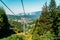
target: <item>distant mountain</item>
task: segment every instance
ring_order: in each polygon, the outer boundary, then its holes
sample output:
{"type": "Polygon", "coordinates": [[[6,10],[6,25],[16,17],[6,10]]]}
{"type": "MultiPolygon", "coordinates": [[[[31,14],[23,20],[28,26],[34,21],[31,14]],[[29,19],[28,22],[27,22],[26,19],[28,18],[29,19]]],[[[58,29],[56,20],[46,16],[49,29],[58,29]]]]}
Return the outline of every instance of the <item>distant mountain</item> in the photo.
{"type": "Polygon", "coordinates": [[[23,14],[25,13],[20,13],[14,16],[15,15],[7,15],[9,19],[11,19],[18,18],[16,19],[25,18],[35,19],[39,18],[40,14],[41,16],[41,11],[36,11],[38,12],[34,12],[23,14]]]}
{"type": "Polygon", "coordinates": [[[20,17],[31,18],[38,18],[40,16],[41,12],[39,11],[35,12],[27,13],[19,16],[22,16],[20,17]]]}

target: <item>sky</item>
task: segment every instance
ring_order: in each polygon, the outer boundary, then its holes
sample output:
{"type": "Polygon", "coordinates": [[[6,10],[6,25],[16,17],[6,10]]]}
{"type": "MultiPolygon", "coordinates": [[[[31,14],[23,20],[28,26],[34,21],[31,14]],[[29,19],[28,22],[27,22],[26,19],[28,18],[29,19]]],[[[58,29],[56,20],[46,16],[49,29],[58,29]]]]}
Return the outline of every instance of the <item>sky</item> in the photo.
{"type": "MultiPolygon", "coordinates": [[[[49,5],[50,0],[27,0],[23,0],[24,8],[26,13],[38,11],[41,11],[43,6],[45,3],[47,1],[47,5],[49,5]]],[[[22,13],[23,13],[22,4],[21,5],[21,0],[1,0],[12,10],[15,14],[22,13]]],[[[3,5],[0,1],[0,6],[2,6],[5,10],[7,15],[8,14],[13,14],[3,5]]],[[[59,5],[60,0],[59,2],[59,0],[56,0],[57,5],[59,5]]]]}

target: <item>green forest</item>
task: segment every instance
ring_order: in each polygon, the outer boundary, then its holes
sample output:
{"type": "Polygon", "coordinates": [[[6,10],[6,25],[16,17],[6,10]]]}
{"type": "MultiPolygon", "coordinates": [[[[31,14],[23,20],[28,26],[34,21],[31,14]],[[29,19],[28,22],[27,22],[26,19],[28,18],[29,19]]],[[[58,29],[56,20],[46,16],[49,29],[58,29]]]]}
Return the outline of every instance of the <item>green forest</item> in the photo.
{"type": "Polygon", "coordinates": [[[25,28],[29,28],[28,29],[26,33],[23,32],[23,24],[22,24],[19,22],[14,21],[12,20],[8,20],[8,18],[6,14],[6,12],[4,8],[5,7],[0,7],[0,40],[60,40],[60,5],[58,5],[57,7],[56,2],[55,0],[50,0],[50,2],[48,6],[46,1],[42,8],[42,11],[40,16],[37,20],[32,23],[30,23],[28,24],[33,26],[31,27],[29,26],[25,28]],[[14,29],[9,29],[12,28],[14,29]],[[36,25],[33,25],[34,24],[36,25]]]}

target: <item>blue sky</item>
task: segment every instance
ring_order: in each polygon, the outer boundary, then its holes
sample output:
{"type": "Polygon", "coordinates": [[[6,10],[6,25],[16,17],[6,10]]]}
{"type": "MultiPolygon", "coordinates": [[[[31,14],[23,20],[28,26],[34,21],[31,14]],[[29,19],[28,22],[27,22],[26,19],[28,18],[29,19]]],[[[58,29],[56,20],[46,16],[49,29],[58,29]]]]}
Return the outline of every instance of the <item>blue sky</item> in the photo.
{"type": "MultiPolygon", "coordinates": [[[[47,1],[48,5],[50,1],[49,0],[23,0],[25,9],[26,14],[28,12],[29,13],[30,12],[41,11],[42,9],[42,7],[46,1],[47,1]]],[[[21,2],[21,0],[3,0],[6,4],[15,14],[22,13],[23,13],[21,2]]],[[[7,14],[13,14],[3,5],[0,1],[0,6],[3,6],[6,11],[7,14]]],[[[59,0],[56,0],[57,5],[59,5],[59,0]]]]}

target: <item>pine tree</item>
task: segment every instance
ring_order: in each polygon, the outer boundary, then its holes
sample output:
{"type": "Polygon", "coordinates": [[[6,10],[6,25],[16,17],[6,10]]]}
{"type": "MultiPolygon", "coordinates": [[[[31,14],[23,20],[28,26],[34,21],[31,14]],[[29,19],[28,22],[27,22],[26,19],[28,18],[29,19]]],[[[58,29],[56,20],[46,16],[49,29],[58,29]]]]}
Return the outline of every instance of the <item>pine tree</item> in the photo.
{"type": "Polygon", "coordinates": [[[5,13],[5,10],[2,7],[0,7],[0,24],[2,23],[2,26],[5,26],[5,27],[1,27],[1,24],[0,27],[2,29],[2,28],[7,28],[8,29],[8,27],[6,27],[6,25],[8,26],[10,24],[8,24],[8,19],[5,13]]]}
{"type": "MultiPolygon", "coordinates": [[[[58,33],[58,37],[60,37],[60,4],[57,8],[57,17],[58,17],[57,21],[58,33]]],[[[59,38],[59,40],[60,40],[60,39],[59,38]]]]}
{"type": "Polygon", "coordinates": [[[37,34],[40,35],[44,34],[50,29],[47,24],[48,24],[47,15],[48,17],[47,13],[48,15],[48,11],[47,2],[46,2],[42,9],[42,13],[39,19],[37,20],[33,31],[37,34]]]}
{"type": "Polygon", "coordinates": [[[5,10],[4,11],[3,7],[0,7],[0,38],[7,37],[7,36],[13,34],[11,33],[15,33],[13,31],[9,29],[10,27],[10,23],[9,25],[8,20],[5,10]]]}
{"type": "MultiPolygon", "coordinates": [[[[55,35],[55,37],[58,37],[56,36],[60,35],[60,7],[59,5],[57,9],[55,0],[51,0],[50,3],[49,7],[47,8],[46,4],[43,6],[42,13],[40,17],[36,22],[36,24],[34,30],[36,31],[33,31],[37,34],[41,35],[47,32],[48,31],[49,31],[55,35]]],[[[59,39],[57,39],[57,40],[58,40],[59,39]]],[[[56,39],[56,38],[55,38],[55,39],[56,39]]]]}
{"type": "Polygon", "coordinates": [[[51,0],[49,7],[49,11],[51,15],[50,17],[52,20],[52,26],[53,32],[55,35],[56,37],[58,34],[57,30],[58,32],[57,22],[57,15],[56,8],[56,4],[55,0],[51,0]]]}

